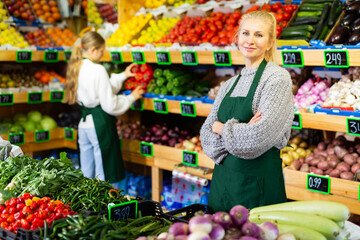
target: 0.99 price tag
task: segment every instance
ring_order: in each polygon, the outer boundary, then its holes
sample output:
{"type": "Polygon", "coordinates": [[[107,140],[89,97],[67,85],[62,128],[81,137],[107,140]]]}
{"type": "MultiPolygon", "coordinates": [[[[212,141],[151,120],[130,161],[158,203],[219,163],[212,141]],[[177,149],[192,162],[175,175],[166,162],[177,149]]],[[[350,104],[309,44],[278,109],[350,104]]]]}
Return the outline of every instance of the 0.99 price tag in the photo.
{"type": "Polygon", "coordinates": [[[302,51],[289,51],[283,50],[285,51],[281,51],[282,59],[284,68],[285,67],[303,67],[304,65],[303,59],[303,55],[302,51]]]}
{"type": "Polygon", "coordinates": [[[59,60],[59,52],[57,51],[45,51],[44,54],[44,62],[51,63],[58,62],[59,60]]]}
{"type": "Polygon", "coordinates": [[[157,60],[157,64],[162,65],[171,65],[171,62],[170,53],[166,51],[157,51],[156,54],[157,60]]]}
{"type": "Polygon", "coordinates": [[[137,213],[138,205],[137,207],[138,202],[136,200],[132,200],[134,201],[131,201],[114,205],[109,205],[108,210],[109,221],[110,220],[115,221],[119,221],[129,219],[136,219],[137,217],[137,213]]]}
{"type": "Polygon", "coordinates": [[[33,104],[42,103],[43,101],[43,93],[41,92],[29,92],[28,95],[28,104],[33,104]]]}
{"type": "Polygon", "coordinates": [[[197,54],[195,51],[182,51],[181,53],[182,55],[183,65],[198,65],[198,61],[197,54]]]}
{"type": "Polygon", "coordinates": [[[348,68],[349,66],[349,62],[348,51],[346,50],[326,50],[325,52],[324,50],[325,66],[328,68],[348,68]]]}
{"type": "Polygon", "coordinates": [[[47,130],[43,130],[39,131],[35,131],[35,141],[36,143],[45,142],[50,140],[50,132],[47,130]]]}
{"type": "Polygon", "coordinates": [[[311,191],[327,194],[331,193],[330,192],[331,179],[328,177],[312,174],[307,174],[307,189],[311,191]]]}
{"type": "Polygon", "coordinates": [[[16,58],[16,62],[23,63],[27,63],[32,62],[32,51],[17,51],[16,58]]]}
{"type": "Polygon", "coordinates": [[[140,154],[143,156],[149,157],[153,157],[153,144],[151,143],[144,142],[140,142],[140,154]]]}
{"type": "Polygon", "coordinates": [[[24,133],[10,133],[9,136],[9,141],[11,144],[18,145],[23,145],[25,142],[25,137],[24,133]]]}
{"type": "Polygon", "coordinates": [[[14,94],[12,93],[3,93],[1,94],[0,95],[0,106],[13,105],[14,103],[14,94]]]}

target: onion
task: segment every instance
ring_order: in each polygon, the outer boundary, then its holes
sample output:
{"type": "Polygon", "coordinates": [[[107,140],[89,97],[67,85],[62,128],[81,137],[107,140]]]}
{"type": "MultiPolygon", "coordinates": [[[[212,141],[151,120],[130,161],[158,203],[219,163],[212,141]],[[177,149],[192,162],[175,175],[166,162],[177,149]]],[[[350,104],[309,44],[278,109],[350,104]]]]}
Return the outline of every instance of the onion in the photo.
{"type": "Polygon", "coordinates": [[[229,211],[231,218],[234,224],[239,227],[247,221],[249,214],[248,209],[241,205],[236,205],[229,211]]]}
{"type": "Polygon", "coordinates": [[[189,222],[189,229],[191,233],[198,232],[203,232],[207,234],[208,234],[211,232],[212,228],[212,224],[211,220],[201,216],[196,216],[192,218],[191,218],[189,222]]]}
{"type": "Polygon", "coordinates": [[[189,235],[187,239],[188,240],[211,240],[208,234],[204,232],[198,231],[200,232],[194,232],[189,235]]]}
{"type": "Polygon", "coordinates": [[[189,227],[187,223],[177,222],[170,226],[169,231],[168,229],[168,234],[171,235],[175,236],[182,235],[187,235],[189,232],[189,227]]]}
{"type": "Polygon", "coordinates": [[[263,240],[273,240],[277,238],[279,234],[278,226],[273,223],[266,221],[260,225],[260,228],[264,231],[260,234],[260,238],[263,240]]]}
{"type": "Polygon", "coordinates": [[[262,229],[256,224],[252,222],[248,222],[244,223],[241,229],[242,233],[247,236],[257,237],[262,233],[262,229]]]}
{"type": "Polygon", "coordinates": [[[224,228],[227,229],[232,224],[231,217],[228,213],[220,211],[221,212],[215,212],[217,213],[213,214],[212,219],[214,222],[220,225],[224,228]]]}
{"type": "Polygon", "coordinates": [[[223,239],[225,235],[225,231],[223,227],[220,225],[215,223],[215,224],[212,225],[212,230],[210,234],[209,235],[212,240],[219,240],[223,239]]]}

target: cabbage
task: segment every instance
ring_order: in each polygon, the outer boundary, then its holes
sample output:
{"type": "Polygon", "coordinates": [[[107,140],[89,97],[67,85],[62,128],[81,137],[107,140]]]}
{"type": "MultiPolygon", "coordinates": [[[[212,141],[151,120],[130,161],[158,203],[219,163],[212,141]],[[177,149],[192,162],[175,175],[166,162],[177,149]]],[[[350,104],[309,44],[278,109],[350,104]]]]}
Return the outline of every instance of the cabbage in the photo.
{"type": "Polygon", "coordinates": [[[55,120],[53,118],[46,116],[48,117],[44,117],[40,122],[41,126],[43,129],[44,130],[49,130],[57,128],[57,124],[55,120]]]}
{"type": "Polygon", "coordinates": [[[32,111],[28,112],[27,116],[28,120],[30,120],[34,122],[40,122],[42,118],[42,114],[38,111],[32,111]]]}

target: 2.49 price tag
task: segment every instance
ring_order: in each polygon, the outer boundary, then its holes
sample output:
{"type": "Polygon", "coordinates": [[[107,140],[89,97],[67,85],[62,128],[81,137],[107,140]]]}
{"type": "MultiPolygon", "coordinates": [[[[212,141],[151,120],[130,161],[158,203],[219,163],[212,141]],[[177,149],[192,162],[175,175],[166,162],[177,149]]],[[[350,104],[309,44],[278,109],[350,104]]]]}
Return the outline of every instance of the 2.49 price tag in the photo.
{"type": "Polygon", "coordinates": [[[349,62],[348,51],[346,50],[326,50],[325,52],[324,50],[325,66],[328,68],[348,68],[349,66],[349,62]]]}
{"type": "Polygon", "coordinates": [[[325,194],[329,194],[330,192],[331,179],[328,177],[312,174],[307,174],[307,189],[311,191],[317,192],[325,194]]]}

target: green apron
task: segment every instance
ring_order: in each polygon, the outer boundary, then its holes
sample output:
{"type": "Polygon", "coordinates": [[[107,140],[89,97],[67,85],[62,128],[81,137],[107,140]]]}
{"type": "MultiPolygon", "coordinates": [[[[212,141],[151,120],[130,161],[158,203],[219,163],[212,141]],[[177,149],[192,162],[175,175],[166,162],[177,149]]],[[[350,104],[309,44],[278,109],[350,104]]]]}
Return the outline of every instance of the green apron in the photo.
{"type": "Polygon", "coordinates": [[[115,116],[110,115],[103,110],[100,105],[99,106],[92,108],[81,107],[82,119],[85,119],[87,115],[91,114],[92,115],[99,144],[100,147],[103,165],[104,170],[105,180],[111,183],[117,182],[121,180],[125,177],[124,165],[120,150],[120,143],[116,127],[116,122],[117,120],[115,116]]]}
{"type": "MultiPolygon", "coordinates": [[[[221,164],[215,166],[212,179],[209,197],[208,204],[214,211],[224,211],[228,212],[235,205],[242,205],[249,209],[260,206],[284,202],[286,201],[286,197],[282,165],[282,161],[280,157],[280,152],[277,148],[273,147],[260,156],[254,159],[244,159],[228,154],[221,164]]],[[[252,111],[252,104],[254,95],[259,81],[267,63],[264,59],[256,73],[252,84],[246,97],[230,97],[241,75],[239,75],[232,87],[222,101],[218,111],[218,118],[220,122],[224,123],[233,118],[237,119],[241,123],[248,123],[254,115],[252,111]]]]}

